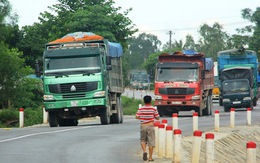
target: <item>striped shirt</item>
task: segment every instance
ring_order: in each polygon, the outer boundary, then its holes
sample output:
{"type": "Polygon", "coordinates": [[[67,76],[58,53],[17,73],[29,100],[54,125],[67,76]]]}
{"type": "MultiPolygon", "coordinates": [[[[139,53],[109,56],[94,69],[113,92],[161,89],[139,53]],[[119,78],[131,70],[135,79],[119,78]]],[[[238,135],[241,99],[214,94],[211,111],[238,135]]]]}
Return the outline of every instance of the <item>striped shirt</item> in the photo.
{"type": "Polygon", "coordinates": [[[154,122],[154,118],[159,117],[159,115],[157,109],[151,105],[147,104],[146,105],[141,107],[142,108],[139,108],[136,114],[136,116],[140,117],[141,124],[145,124],[150,122],[154,122]]]}

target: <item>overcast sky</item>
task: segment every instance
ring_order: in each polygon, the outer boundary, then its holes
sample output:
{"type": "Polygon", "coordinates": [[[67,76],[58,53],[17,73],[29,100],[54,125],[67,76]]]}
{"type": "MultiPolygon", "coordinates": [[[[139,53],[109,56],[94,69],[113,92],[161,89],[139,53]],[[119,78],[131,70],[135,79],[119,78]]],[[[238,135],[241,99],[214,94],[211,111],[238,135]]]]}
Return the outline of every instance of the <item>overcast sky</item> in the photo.
{"type": "MultiPolygon", "coordinates": [[[[201,25],[205,23],[212,25],[215,21],[223,25],[225,31],[231,34],[236,33],[235,29],[243,27],[250,24],[250,23],[241,17],[241,10],[248,7],[254,11],[260,6],[260,0],[114,0],[117,6],[121,6],[125,10],[131,7],[134,9],[129,13],[129,17],[140,31],[157,35],[159,40],[161,40],[163,44],[169,41],[169,31],[173,31],[172,40],[178,40],[184,39],[187,34],[191,34],[197,41],[198,38],[198,30],[201,25]]],[[[57,0],[9,0],[13,6],[13,10],[16,11],[19,16],[19,26],[31,25],[35,22],[38,22],[38,17],[40,12],[48,11],[47,6],[51,6],[57,2],[57,0]]]]}

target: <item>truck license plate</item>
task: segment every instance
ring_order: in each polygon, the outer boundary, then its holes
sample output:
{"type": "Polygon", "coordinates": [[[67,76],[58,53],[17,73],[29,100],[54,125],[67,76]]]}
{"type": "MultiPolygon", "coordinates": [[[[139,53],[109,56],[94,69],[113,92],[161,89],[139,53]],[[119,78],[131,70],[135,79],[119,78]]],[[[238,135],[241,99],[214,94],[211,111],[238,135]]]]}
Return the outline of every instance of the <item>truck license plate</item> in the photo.
{"type": "Polygon", "coordinates": [[[71,101],[71,106],[78,106],[78,101],[71,101]]]}
{"type": "Polygon", "coordinates": [[[171,103],[173,104],[180,104],[182,103],[178,101],[174,101],[174,102],[171,103]]]}
{"type": "Polygon", "coordinates": [[[240,104],[242,102],[238,101],[234,101],[233,104],[240,104]]]}

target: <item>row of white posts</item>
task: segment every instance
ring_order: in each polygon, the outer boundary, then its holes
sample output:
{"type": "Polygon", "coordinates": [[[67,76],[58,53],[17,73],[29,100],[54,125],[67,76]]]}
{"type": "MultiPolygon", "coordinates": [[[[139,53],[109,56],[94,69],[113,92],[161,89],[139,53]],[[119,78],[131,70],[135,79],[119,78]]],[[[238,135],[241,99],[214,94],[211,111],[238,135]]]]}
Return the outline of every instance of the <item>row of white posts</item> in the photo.
{"type": "MultiPolygon", "coordinates": [[[[155,145],[154,152],[158,154],[158,158],[172,158],[173,162],[177,163],[181,162],[181,155],[182,151],[181,142],[181,135],[182,131],[178,127],[178,114],[174,113],[172,116],[172,125],[167,125],[167,119],[162,119],[162,122],[158,121],[154,121],[155,139],[155,145]]],[[[198,128],[198,113],[194,111],[193,116],[193,135],[192,154],[191,163],[199,163],[201,147],[201,140],[202,132],[198,128]]],[[[214,157],[214,133],[207,133],[205,136],[205,159],[206,163],[213,163],[215,158],[214,157]]],[[[247,150],[247,154],[246,163],[256,163],[256,143],[252,141],[249,141],[246,146],[247,150]]],[[[235,109],[231,107],[230,114],[230,126],[232,129],[235,125],[235,109]]],[[[215,124],[214,131],[219,132],[219,112],[217,109],[215,112],[215,124]]],[[[251,125],[251,109],[247,107],[247,125],[251,125]]]]}
{"type": "MultiPolygon", "coordinates": [[[[155,135],[155,143],[156,145],[154,149],[155,152],[158,153],[158,158],[162,158],[164,157],[168,158],[172,158],[175,163],[181,162],[181,135],[182,131],[178,127],[178,114],[174,113],[172,116],[172,126],[168,125],[167,119],[162,119],[162,123],[159,121],[155,121],[154,125],[155,135]]],[[[198,128],[198,113],[194,111],[193,116],[193,139],[192,154],[192,158],[191,163],[199,163],[201,143],[201,139],[202,133],[198,128]]],[[[205,157],[206,163],[210,163],[214,162],[214,133],[208,133],[205,135],[206,141],[206,147],[205,145],[206,152],[205,157]]],[[[247,157],[246,159],[247,163],[256,163],[256,143],[252,141],[247,142],[247,157]]],[[[20,107],[19,112],[19,126],[20,128],[24,127],[24,109],[20,107]]],[[[230,112],[230,126],[232,129],[235,125],[235,109],[231,107],[230,112]]],[[[220,111],[216,110],[214,116],[215,114],[215,124],[214,131],[219,132],[219,112],[220,111]]],[[[247,108],[247,125],[250,126],[251,124],[251,108],[247,108]]],[[[43,123],[48,123],[48,114],[43,106],[43,123]]],[[[138,106],[141,107],[141,104],[138,106]]]]}
{"type": "MultiPolygon", "coordinates": [[[[19,127],[22,128],[24,127],[24,108],[20,108],[19,111],[19,127]]],[[[48,112],[46,112],[44,106],[43,109],[43,122],[44,124],[48,123],[48,112]]]]}

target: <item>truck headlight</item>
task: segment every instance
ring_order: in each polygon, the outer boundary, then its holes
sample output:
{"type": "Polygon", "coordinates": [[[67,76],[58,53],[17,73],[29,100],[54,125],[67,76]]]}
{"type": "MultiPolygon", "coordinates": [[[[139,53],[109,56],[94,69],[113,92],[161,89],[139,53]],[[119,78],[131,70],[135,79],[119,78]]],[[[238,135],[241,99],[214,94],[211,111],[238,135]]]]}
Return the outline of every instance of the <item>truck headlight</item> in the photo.
{"type": "Polygon", "coordinates": [[[230,99],[223,99],[223,102],[230,102],[230,99]]]}
{"type": "Polygon", "coordinates": [[[94,97],[105,97],[105,91],[98,91],[100,92],[95,92],[94,95],[94,97]]]}
{"type": "Polygon", "coordinates": [[[200,99],[200,95],[194,95],[196,96],[192,96],[191,99],[194,100],[199,100],[200,99]]]}
{"type": "Polygon", "coordinates": [[[44,100],[48,101],[46,100],[54,100],[54,99],[53,95],[45,95],[43,96],[44,100]]]}
{"type": "Polygon", "coordinates": [[[243,100],[251,100],[251,97],[244,97],[243,100]]]}
{"type": "Polygon", "coordinates": [[[155,98],[157,100],[162,100],[162,96],[156,95],[155,98]]]}

